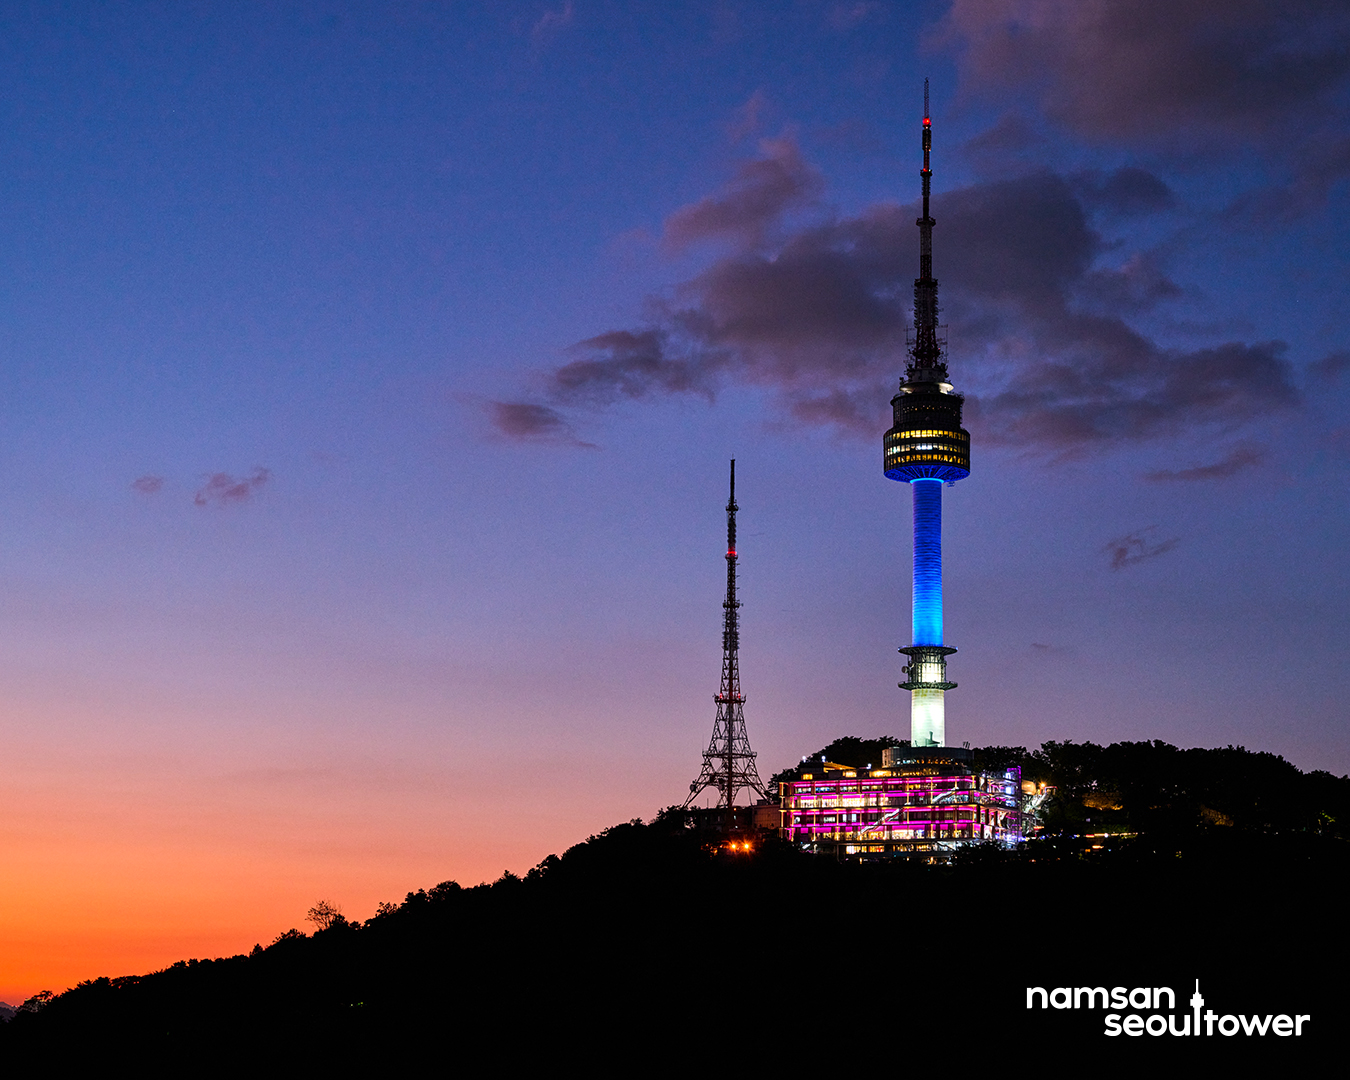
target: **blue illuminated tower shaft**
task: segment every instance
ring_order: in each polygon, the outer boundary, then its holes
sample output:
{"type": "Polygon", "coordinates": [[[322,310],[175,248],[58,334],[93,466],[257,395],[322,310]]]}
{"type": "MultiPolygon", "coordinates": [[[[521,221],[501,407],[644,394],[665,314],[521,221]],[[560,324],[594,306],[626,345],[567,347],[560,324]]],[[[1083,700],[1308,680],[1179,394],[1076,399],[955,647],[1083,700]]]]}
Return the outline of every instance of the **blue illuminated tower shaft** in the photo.
{"type": "Polygon", "coordinates": [[[943,646],[941,523],[943,481],[923,477],[911,482],[913,498],[913,557],[912,632],[914,645],[943,646]]]}
{"type": "Polygon", "coordinates": [[[911,691],[911,744],[915,746],[945,746],[945,691],[956,685],[946,680],[946,656],[955,651],[943,645],[941,518],[943,480],[935,478],[919,478],[911,481],[913,500],[913,535],[912,646],[902,650],[910,656],[912,662],[904,669],[910,678],[901,685],[911,691]]]}
{"type": "Polygon", "coordinates": [[[929,213],[931,130],[926,82],[923,126],[922,215],[916,222],[920,230],[920,275],[914,283],[914,332],[905,375],[892,402],[894,424],[884,437],[884,468],[886,477],[912,485],[914,523],[912,645],[899,650],[910,658],[902,688],[911,691],[911,743],[915,746],[945,746],[945,692],[956,685],[946,678],[946,658],[957,650],[943,645],[941,515],[942,487],[968,477],[970,469],[970,436],[961,426],[963,399],[949,383],[944,336],[938,322],[938,284],[932,272],[932,231],[936,222],[929,213]]]}

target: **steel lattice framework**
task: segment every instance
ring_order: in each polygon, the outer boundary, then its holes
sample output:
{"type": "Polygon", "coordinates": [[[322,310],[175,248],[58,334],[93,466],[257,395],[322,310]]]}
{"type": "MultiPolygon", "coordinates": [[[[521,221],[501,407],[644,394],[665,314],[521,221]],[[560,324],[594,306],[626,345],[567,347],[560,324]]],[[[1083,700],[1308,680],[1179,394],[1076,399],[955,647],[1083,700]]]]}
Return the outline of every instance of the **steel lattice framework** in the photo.
{"type": "Polygon", "coordinates": [[[739,626],[736,571],[737,563],[736,533],[735,462],[733,458],[730,473],[730,497],[726,508],[728,525],[726,597],[724,601],[723,655],[720,689],[716,696],[717,712],[711,739],[703,755],[703,765],[699,776],[690,786],[690,793],[684,804],[687,808],[705,789],[714,788],[719,792],[719,804],[726,810],[726,829],[729,835],[732,829],[735,800],[738,792],[751,792],[762,798],[766,796],[765,787],[757,772],[756,755],[749,743],[743,709],[745,699],[741,689],[738,664],[739,626]]]}

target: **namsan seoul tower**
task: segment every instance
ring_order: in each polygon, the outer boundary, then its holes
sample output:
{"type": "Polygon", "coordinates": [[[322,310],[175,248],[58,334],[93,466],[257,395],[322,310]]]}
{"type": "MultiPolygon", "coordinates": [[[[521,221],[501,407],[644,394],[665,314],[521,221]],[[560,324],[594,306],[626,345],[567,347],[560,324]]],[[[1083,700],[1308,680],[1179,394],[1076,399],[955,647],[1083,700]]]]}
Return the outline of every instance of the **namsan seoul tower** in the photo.
{"type": "Polygon", "coordinates": [[[941,535],[942,488],[969,476],[969,433],[961,427],[963,399],[948,381],[945,329],[938,324],[937,284],[932,268],[932,230],[935,222],[929,213],[931,129],[927,83],[925,79],[922,131],[922,214],[916,222],[920,230],[920,273],[914,284],[914,324],[908,350],[909,361],[897,394],[892,400],[894,425],[884,436],[884,468],[886,477],[912,486],[914,528],[912,614],[912,645],[899,650],[910,658],[903,670],[908,679],[899,686],[911,692],[911,746],[945,746],[945,692],[957,684],[947,681],[946,657],[958,650],[944,645],[943,630],[941,535]]]}

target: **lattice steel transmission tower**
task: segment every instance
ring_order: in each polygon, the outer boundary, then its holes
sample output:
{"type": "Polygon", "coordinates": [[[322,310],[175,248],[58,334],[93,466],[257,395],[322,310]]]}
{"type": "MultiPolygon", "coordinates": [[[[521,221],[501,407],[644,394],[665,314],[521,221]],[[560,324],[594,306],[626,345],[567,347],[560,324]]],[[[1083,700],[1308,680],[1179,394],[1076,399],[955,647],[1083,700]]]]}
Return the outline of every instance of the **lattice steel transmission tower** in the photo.
{"type": "Polygon", "coordinates": [[[684,804],[687,808],[705,789],[714,788],[719,792],[719,803],[725,810],[725,829],[728,836],[733,829],[735,797],[742,791],[749,791],[762,798],[767,794],[755,764],[756,755],[750,746],[743,712],[744,696],[741,691],[738,661],[739,627],[736,573],[737,560],[736,539],[735,462],[733,458],[730,475],[730,497],[728,501],[727,586],[724,604],[723,654],[720,690],[716,696],[717,712],[712,737],[704,755],[700,776],[690,786],[690,793],[684,804]]]}

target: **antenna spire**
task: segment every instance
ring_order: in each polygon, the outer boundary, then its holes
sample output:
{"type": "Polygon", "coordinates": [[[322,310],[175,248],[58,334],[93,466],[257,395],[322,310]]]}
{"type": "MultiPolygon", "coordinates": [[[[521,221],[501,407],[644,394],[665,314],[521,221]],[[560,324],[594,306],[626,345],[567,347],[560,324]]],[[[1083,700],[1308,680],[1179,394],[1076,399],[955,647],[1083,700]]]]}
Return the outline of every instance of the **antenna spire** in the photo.
{"type": "Polygon", "coordinates": [[[914,330],[906,381],[916,380],[946,382],[947,376],[944,353],[939,334],[938,318],[937,281],[933,276],[932,257],[932,231],[935,221],[930,214],[931,172],[930,159],[932,136],[929,103],[929,83],[925,78],[924,91],[924,115],[922,123],[922,215],[915,221],[920,229],[920,272],[914,286],[914,330]]]}

